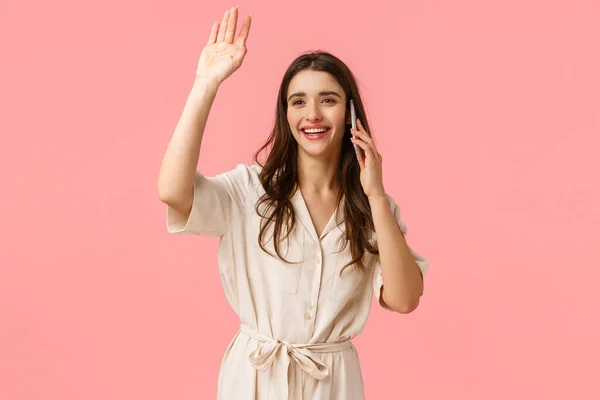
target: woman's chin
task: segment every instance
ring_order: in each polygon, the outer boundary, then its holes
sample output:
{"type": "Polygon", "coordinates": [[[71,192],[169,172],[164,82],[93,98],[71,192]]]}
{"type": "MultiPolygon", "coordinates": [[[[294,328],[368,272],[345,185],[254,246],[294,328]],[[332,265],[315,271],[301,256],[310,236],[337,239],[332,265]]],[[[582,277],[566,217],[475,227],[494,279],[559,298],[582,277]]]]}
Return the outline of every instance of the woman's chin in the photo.
{"type": "Polygon", "coordinates": [[[302,153],[309,157],[314,158],[328,158],[334,153],[334,149],[329,145],[312,145],[310,144],[302,146],[302,153]]]}

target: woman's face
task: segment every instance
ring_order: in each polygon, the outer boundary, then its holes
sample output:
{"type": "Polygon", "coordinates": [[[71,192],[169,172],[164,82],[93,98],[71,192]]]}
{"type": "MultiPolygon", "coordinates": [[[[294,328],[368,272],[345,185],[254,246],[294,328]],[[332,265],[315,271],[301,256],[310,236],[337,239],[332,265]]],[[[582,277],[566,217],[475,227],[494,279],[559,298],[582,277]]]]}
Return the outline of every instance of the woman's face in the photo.
{"type": "Polygon", "coordinates": [[[298,144],[299,153],[305,153],[314,157],[330,157],[340,151],[345,129],[345,123],[349,120],[346,114],[346,96],[342,88],[336,80],[327,72],[308,70],[303,70],[293,77],[290,83],[286,97],[287,101],[287,119],[292,133],[298,144]]]}

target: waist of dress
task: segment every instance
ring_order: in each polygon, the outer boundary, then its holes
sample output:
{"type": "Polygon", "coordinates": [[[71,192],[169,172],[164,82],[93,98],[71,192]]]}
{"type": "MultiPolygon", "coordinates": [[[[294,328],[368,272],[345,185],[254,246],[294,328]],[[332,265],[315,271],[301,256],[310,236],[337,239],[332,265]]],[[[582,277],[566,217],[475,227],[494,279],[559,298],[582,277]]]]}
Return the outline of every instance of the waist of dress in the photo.
{"type": "Polygon", "coordinates": [[[241,325],[240,330],[245,335],[260,342],[259,347],[248,356],[252,366],[259,371],[272,370],[271,385],[277,399],[288,399],[289,392],[296,393],[296,388],[290,388],[288,380],[288,369],[292,360],[303,370],[311,376],[320,380],[329,375],[328,367],[313,353],[326,353],[342,351],[352,346],[351,338],[340,342],[305,344],[290,343],[265,336],[245,325],[241,325]]]}
{"type": "Polygon", "coordinates": [[[265,344],[272,344],[278,348],[280,347],[285,348],[289,355],[294,349],[300,350],[301,349],[305,349],[315,353],[339,352],[352,346],[351,338],[339,342],[323,343],[301,344],[289,343],[285,341],[279,340],[266,336],[247,326],[241,324],[240,331],[249,337],[265,344]]]}

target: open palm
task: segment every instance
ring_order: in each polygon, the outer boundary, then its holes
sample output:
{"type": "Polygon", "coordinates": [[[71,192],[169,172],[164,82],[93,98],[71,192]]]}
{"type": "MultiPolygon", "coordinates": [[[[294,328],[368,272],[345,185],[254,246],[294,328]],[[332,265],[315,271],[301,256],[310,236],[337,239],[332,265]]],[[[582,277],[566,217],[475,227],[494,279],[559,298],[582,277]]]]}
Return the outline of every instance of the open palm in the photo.
{"type": "Polygon", "coordinates": [[[238,7],[233,7],[225,12],[221,22],[215,22],[212,28],[207,44],[201,54],[196,73],[197,78],[215,81],[220,84],[235,71],[240,67],[247,52],[246,43],[250,29],[251,23],[251,19],[250,15],[245,16],[238,36],[234,43],[234,38],[236,30],[238,11],[238,7]]]}

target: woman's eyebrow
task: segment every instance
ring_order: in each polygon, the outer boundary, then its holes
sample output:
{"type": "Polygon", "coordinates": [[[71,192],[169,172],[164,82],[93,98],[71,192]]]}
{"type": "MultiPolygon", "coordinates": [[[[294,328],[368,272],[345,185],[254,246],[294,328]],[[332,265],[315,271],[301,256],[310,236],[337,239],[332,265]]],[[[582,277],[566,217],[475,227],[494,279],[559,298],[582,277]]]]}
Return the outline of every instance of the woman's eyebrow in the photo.
{"type": "MultiPolygon", "coordinates": [[[[334,91],[321,91],[320,93],[319,91],[319,96],[323,96],[332,95],[336,96],[341,99],[341,95],[334,91]]],[[[301,97],[306,96],[306,93],[304,92],[298,92],[292,94],[288,97],[288,101],[289,101],[294,97],[301,97]]]]}

